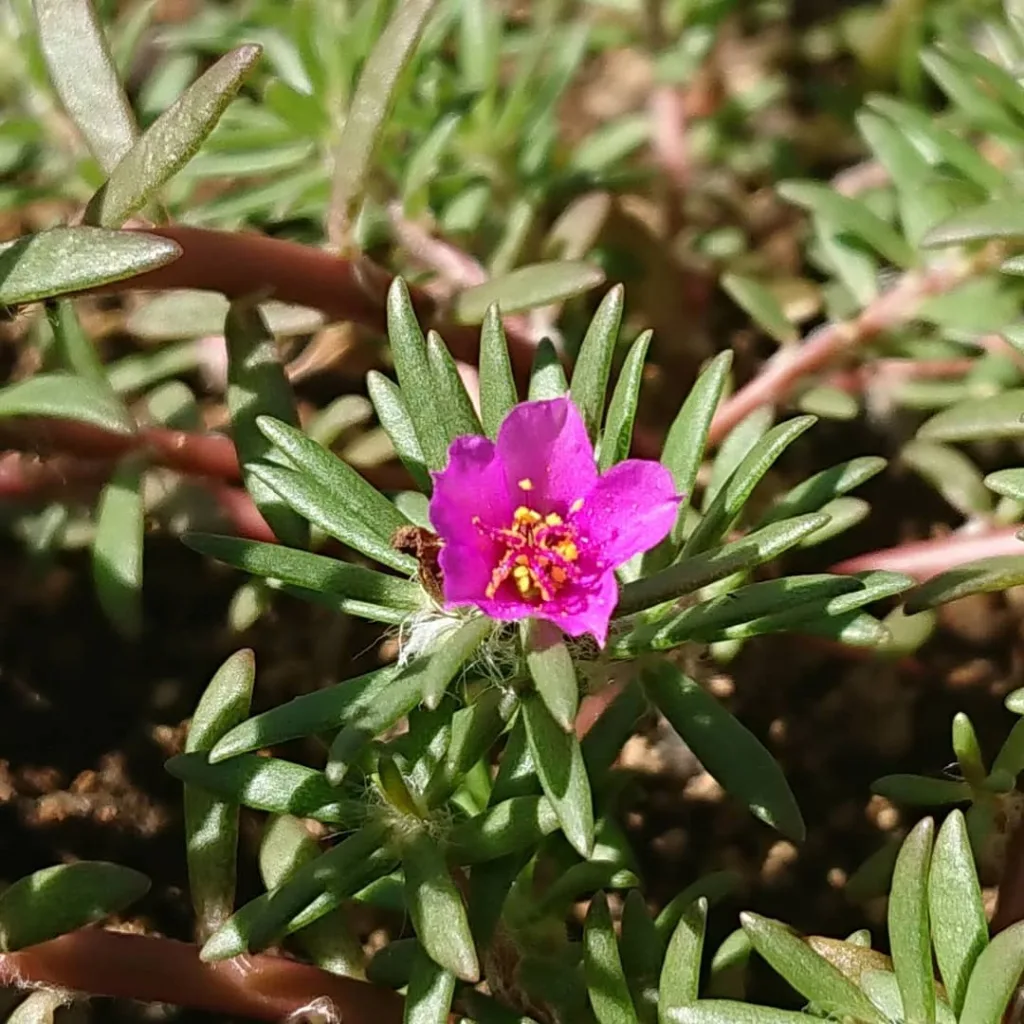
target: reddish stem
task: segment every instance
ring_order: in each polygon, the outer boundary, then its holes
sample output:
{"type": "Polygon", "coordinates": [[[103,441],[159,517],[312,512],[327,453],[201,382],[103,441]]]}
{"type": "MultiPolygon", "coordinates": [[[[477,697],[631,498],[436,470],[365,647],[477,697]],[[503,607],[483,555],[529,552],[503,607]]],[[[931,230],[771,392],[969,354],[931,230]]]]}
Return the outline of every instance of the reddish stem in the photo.
{"type": "Polygon", "coordinates": [[[241,1016],[260,1020],[282,1021],[307,1009],[319,1009],[328,1021],[347,1024],[399,1024],[403,1016],[403,999],[396,993],[359,981],[338,976],[299,962],[268,955],[254,955],[211,963],[200,961],[197,946],[164,938],[121,932],[85,929],[15,953],[0,954],[0,986],[61,988],[95,995],[171,1004],[229,1016],[241,1016]]]}
{"type": "Polygon", "coordinates": [[[944,537],[909,543],[856,556],[833,566],[830,571],[838,573],[852,573],[870,570],[886,570],[903,573],[922,581],[966,563],[989,557],[1024,554],[1024,545],[1017,537],[1021,527],[1011,526],[974,534],[954,533],[944,537]]]}

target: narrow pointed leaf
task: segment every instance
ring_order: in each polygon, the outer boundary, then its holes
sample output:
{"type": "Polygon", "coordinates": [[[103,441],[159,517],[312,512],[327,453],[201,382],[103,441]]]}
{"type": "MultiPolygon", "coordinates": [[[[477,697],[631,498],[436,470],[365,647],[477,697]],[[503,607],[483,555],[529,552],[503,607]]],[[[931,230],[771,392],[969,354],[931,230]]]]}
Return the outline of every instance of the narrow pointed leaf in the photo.
{"type": "Polygon", "coordinates": [[[817,421],[815,417],[804,416],[779,424],[754,445],[718,493],[705,515],[684,546],[684,554],[691,554],[704,550],[717,542],[732,524],[755,487],[786,448],[817,421]]]}
{"type": "Polygon", "coordinates": [[[92,341],[84,331],[76,314],[72,299],[46,303],[46,315],[58,354],[58,359],[61,369],[103,385],[108,383],[106,373],[92,341]]]}
{"type": "Polygon", "coordinates": [[[934,1024],[936,995],[932,969],[932,956],[928,909],[928,877],[934,834],[934,821],[926,817],[913,829],[904,842],[895,865],[888,911],[888,924],[894,971],[898,982],[906,1019],[914,1024],[934,1024]]]}
{"type": "Polygon", "coordinates": [[[532,364],[528,389],[528,400],[533,401],[561,397],[570,389],[556,349],[549,339],[545,338],[537,346],[532,364]]]}
{"type": "Polygon", "coordinates": [[[418,584],[328,557],[272,544],[210,534],[186,534],[184,542],[195,550],[259,577],[277,580],[311,591],[336,598],[338,608],[351,614],[380,621],[401,623],[412,612],[422,607],[425,596],[418,584]]]}
{"type": "Polygon", "coordinates": [[[16,881],[0,894],[0,951],[10,952],[47,941],[122,911],[144,895],[150,887],[149,879],[137,871],[115,864],[96,861],[79,861],[43,869],[16,881]]]}
{"type": "Polygon", "coordinates": [[[448,848],[451,859],[458,864],[474,864],[493,861],[517,852],[535,847],[541,840],[559,827],[559,819],[547,798],[535,795],[525,795],[510,798],[455,826],[448,835],[448,848]]]}
{"type": "Polygon", "coordinates": [[[1016,200],[996,200],[976,208],[957,213],[928,232],[920,244],[927,248],[938,248],[974,242],[982,242],[994,239],[1011,239],[1024,238],[1024,206],[1016,200]]]}
{"type": "Polygon", "coordinates": [[[110,392],[109,388],[85,378],[63,373],[47,373],[34,376],[0,389],[0,418],[18,416],[56,418],[73,420],[119,434],[134,433],[135,424],[122,402],[110,392]]]}
{"type": "Polygon", "coordinates": [[[143,464],[138,457],[129,456],[121,462],[101,494],[96,513],[96,529],[92,547],[92,569],[97,598],[107,617],[119,632],[129,639],[137,639],[142,631],[143,552],[145,535],[145,512],[142,492],[143,464]]]}
{"type": "Polygon", "coordinates": [[[945,820],[937,836],[928,879],[928,899],[932,939],[939,968],[949,1002],[956,1014],[962,1010],[971,973],[980,955],[988,943],[988,926],[968,834],[963,814],[956,809],[945,820]]]}
{"type": "Polygon", "coordinates": [[[950,602],[971,594],[1002,591],[1024,583],[1024,554],[1000,556],[971,562],[937,575],[910,593],[905,603],[907,612],[912,614],[950,602]]]}
{"type": "Polygon", "coordinates": [[[706,691],[667,662],[649,664],[642,672],[642,681],[649,695],[705,768],[733,797],[746,803],[754,815],[796,841],[803,841],[805,829],[799,808],[779,765],[757,738],[706,691]]]}
{"type": "Polygon", "coordinates": [[[427,359],[431,370],[433,386],[435,390],[435,407],[437,415],[445,424],[445,432],[449,443],[459,436],[482,433],[483,429],[451,354],[440,337],[433,330],[427,336],[427,359]]]}
{"type": "Polygon", "coordinates": [[[493,439],[497,437],[498,430],[505,417],[518,400],[517,392],[499,306],[492,304],[487,308],[481,328],[479,368],[481,417],[486,434],[493,439]]]}
{"type": "Polygon", "coordinates": [[[583,419],[592,440],[596,438],[603,414],[609,377],[623,313],[624,293],[622,286],[616,286],[604,297],[587,330],[573,371],[570,394],[583,419]]]}
{"type": "Polygon", "coordinates": [[[439,966],[420,949],[414,957],[406,994],[403,1024],[447,1024],[455,991],[456,979],[452,973],[439,966]]]}
{"type": "Polygon", "coordinates": [[[573,728],[579,703],[579,684],[577,680],[575,666],[560,630],[543,620],[529,620],[524,632],[524,645],[528,670],[536,688],[554,720],[567,732],[573,728]]]}
{"type": "Polygon", "coordinates": [[[429,662],[424,672],[423,689],[423,700],[428,709],[436,708],[451,682],[473,657],[486,637],[494,630],[493,622],[485,616],[479,614],[465,622],[430,655],[429,662]]]}
{"type": "Polygon", "coordinates": [[[422,493],[429,496],[432,489],[431,478],[426,465],[426,461],[405,399],[400,389],[389,379],[376,371],[371,371],[367,376],[368,393],[381,424],[391,441],[399,458],[422,493]]]}
{"type": "Polygon", "coordinates": [[[741,275],[730,273],[723,275],[721,282],[722,287],[737,304],[771,337],[782,344],[797,341],[799,333],[787,317],[775,294],[770,289],[754,279],[741,275]]]}
{"type": "Polygon", "coordinates": [[[270,442],[299,470],[307,474],[338,501],[344,503],[347,512],[357,516],[378,532],[382,540],[390,543],[395,531],[410,524],[410,520],[390,501],[348,464],[296,427],[269,416],[260,416],[257,420],[257,427],[270,442]]]}
{"type": "Polygon", "coordinates": [[[327,489],[306,475],[277,465],[258,463],[250,466],[250,475],[275,493],[287,507],[334,538],[367,556],[400,572],[411,574],[416,571],[417,563],[412,556],[398,551],[382,538],[378,530],[370,526],[361,518],[350,513],[346,506],[336,501],[327,489]]]}
{"type": "Polygon", "coordinates": [[[807,1015],[800,1012],[778,1009],[729,1000],[706,999],[689,1006],[679,1008],[673,1015],[672,1024],[807,1024],[807,1015]]]}
{"type": "Polygon", "coordinates": [[[89,202],[85,212],[85,223],[106,227],[118,227],[155,197],[159,189],[189,161],[212,131],[263,52],[260,46],[247,44],[230,52],[220,59],[183,93],[145,132],[110,172],[108,180],[89,202]]]}
{"type": "MultiPolygon", "coordinates": [[[[726,350],[714,358],[701,373],[679,411],[668,432],[661,459],[662,463],[672,472],[678,493],[683,497],[678,523],[682,523],[685,511],[692,501],[692,494],[700,466],[703,460],[709,428],[727,383],[732,361],[732,350],[726,350]]],[[[672,538],[678,541],[681,537],[678,524],[672,538]]]]}
{"type": "Polygon", "coordinates": [[[753,568],[776,557],[828,522],[828,517],[820,512],[771,524],[732,543],[701,552],[653,575],[625,585],[621,590],[615,616],[621,617],[688,594],[741,570],[753,568]]]}
{"type": "Polygon", "coordinates": [[[997,395],[983,398],[972,398],[944,410],[927,421],[919,428],[917,437],[931,441],[948,442],[959,442],[1005,438],[1018,438],[1024,435],[1024,389],[1012,389],[997,395]]]}
{"type": "Polygon", "coordinates": [[[427,354],[426,342],[416,318],[407,287],[402,279],[396,279],[389,289],[387,299],[387,315],[388,333],[398,381],[419,446],[428,467],[434,470],[442,470],[447,458],[447,445],[443,423],[437,414],[437,397],[432,383],[433,377],[427,354]]]}
{"type": "Polygon", "coordinates": [[[872,783],[871,791],[897,804],[908,806],[941,806],[970,800],[971,790],[967,783],[957,780],[898,773],[879,778],[872,783]]]}
{"type": "Polygon", "coordinates": [[[403,71],[412,58],[425,25],[436,4],[436,0],[403,0],[395,8],[386,26],[367,57],[346,114],[335,152],[335,167],[330,204],[333,234],[339,242],[345,239],[358,211],[379,140],[388,122],[388,118],[403,71]]]}
{"type": "Polygon", "coordinates": [[[604,893],[598,893],[591,901],[584,925],[583,948],[584,971],[590,1003],[598,1024],[637,1024],[637,1017],[633,1007],[631,994],[624,974],[615,932],[604,893]]]}
{"type": "Polygon", "coordinates": [[[590,787],[578,740],[573,732],[567,733],[554,720],[540,696],[529,696],[522,703],[522,713],[532,758],[545,793],[555,809],[567,841],[585,858],[589,856],[594,842],[594,820],[590,787]]]}
{"type": "Polygon", "coordinates": [[[985,486],[1001,496],[1011,498],[1018,501],[1024,501],[1024,469],[1007,469],[988,474],[984,479],[985,486]]]}
{"type": "Polygon", "coordinates": [[[991,511],[992,499],[984,485],[981,472],[971,460],[959,450],[950,446],[917,438],[904,445],[900,453],[900,460],[924,478],[951,505],[965,516],[984,515],[991,511]]]}
{"type": "Polygon", "coordinates": [[[1000,1024],[1024,970],[1024,922],[1018,922],[996,935],[979,956],[971,973],[960,1018],[963,1024],[1000,1024]]]}
{"type": "Polygon", "coordinates": [[[640,890],[632,888],[626,896],[622,910],[620,952],[623,968],[632,996],[637,1015],[642,1024],[657,1024],[659,997],[658,989],[664,948],[640,890]]]}
{"type": "Polygon", "coordinates": [[[71,119],[82,134],[95,158],[104,170],[110,172],[131,148],[138,132],[129,101],[120,83],[107,41],[91,0],[32,0],[38,30],[39,42],[51,81],[71,119]]]}
{"type": "MultiPolygon", "coordinates": [[[[185,784],[183,793],[185,831],[189,888],[200,940],[204,941],[225,923],[234,910],[238,833],[238,804],[219,799],[205,790],[185,784]]],[[[202,694],[188,729],[185,753],[207,752],[225,733],[245,719],[249,711],[255,676],[255,660],[252,650],[244,649],[235,653],[219,668],[202,694]]]]}
{"type": "Polygon", "coordinates": [[[338,684],[304,694],[245,721],[231,730],[211,750],[211,762],[215,763],[239,754],[277,745],[289,740],[332,731],[362,716],[369,710],[394,694],[396,680],[402,677],[404,671],[397,666],[388,666],[338,684]]]}
{"type": "Polygon", "coordinates": [[[600,285],[605,279],[603,270],[587,262],[563,260],[518,267],[505,274],[459,292],[454,301],[454,315],[457,322],[465,324],[481,323],[489,306],[498,303],[505,315],[512,315],[566,300],[585,293],[600,285]]]}
{"type": "Polygon", "coordinates": [[[633,344],[624,363],[610,402],[599,449],[599,469],[604,472],[629,456],[648,346],[653,335],[651,331],[645,331],[633,344]]]}
{"type": "Polygon", "coordinates": [[[289,506],[276,491],[252,472],[256,467],[277,461],[281,458],[257,426],[257,419],[262,416],[271,416],[298,426],[297,406],[278,354],[276,343],[254,303],[247,300],[232,303],[225,322],[225,333],[228,361],[227,403],[231,418],[231,433],[237,450],[245,485],[260,513],[283,543],[299,549],[309,544],[309,533],[307,521],[289,506]]]}
{"type": "Polygon", "coordinates": [[[248,754],[211,764],[205,751],[175,755],[164,766],[170,774],[184,782],[206,790],[226,801],[277,814],[289,814],[334,824],[351,824],[358,811],[358,804],[350,797],[346,797],[328,782],[325,774],[290,761],[248,754]]]}
{"type": "Polygon", "coordinates": [[[125,232],[81,226],[53,228],[0,244],[0,306],[15,306],[84,290],[127,279],[171,263],[181,255],[181,248],[171,240],[137,231],[125,232]]]}
{"type": "Polygon", "coordinates": [[[669,942],[661,970],[659,986],[658,1015],[659,1024],[672,1024],[680,1007],[688,1006],[697,1002],[698,990],[707,916],[707,899],[699,898],[683,912],[669,942]]]}
{"type": "Polygon", "coordinates": [[[868,1024],[887,1024],[886,1020],[861,990],[832,964],[816,952],[800,937],[783,924],[751,913],[741,914],[741,924],[758,953],[799,992],[823,1011],[838,1018],[849,1017],[868,1024]]]}
{"type": "Polygon", "coordinates": [[[775,502],[758,525],[763,526],[790,517],[819,511],[836,498],[846,494],[882,471],[888,463],[884,458],[866,455],[829,468],[818,473],[799,484],[775,502]]]}
{"type": "Polygon", "coordinates": [[[449,873],[442,852],[431,837],[424,832],[419,832],[404,842],[402,852],[406,894],[410,915],[417,935],[426,953],[434,962],[462,980],[473,983],[479,979],[479,965],[462,898],[449,873]]]}

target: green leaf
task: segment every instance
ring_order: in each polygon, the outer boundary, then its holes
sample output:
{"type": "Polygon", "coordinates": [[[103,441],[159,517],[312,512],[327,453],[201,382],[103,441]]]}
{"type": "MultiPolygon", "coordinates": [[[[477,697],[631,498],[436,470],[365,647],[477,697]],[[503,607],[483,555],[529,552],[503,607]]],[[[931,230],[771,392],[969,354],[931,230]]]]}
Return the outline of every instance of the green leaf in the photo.
{"type": "Polygon", "coordinates": [[[594,822],[591,792],[579,743],[574,732],[566,733],[551,715],[540,696],[529,696],[522,702],[522,713],[531,755],[544,791],[555,810],[566,838],[576,851],[585,858],[589,857],[594,843],[594,822]]]}
{"type": "Polygon", "coordinates": [[[579,685],[573,660],[560,630],[554,625],[543,620],[528,620],[524,630],[524,647],[528,670],[537,690],[554,720],[567,732],[573,730],[579,702],[579,685]]]}
{"type": "Polygon", "coordinates": [[[703,900],[711,907],[723,899],[736,893],[742,883],[742,877],[736,871],[726,870],[702,876],[676,896],[661,910],[656,919],[655,928],[663,947],[667,948],[672,935],[686,911],[699,900],[703,900]]]}
{"type": "Polygon", "coordinates": [[[937,836],[928,879],[928,897],[932,939],[939,968],[950,1004],[957,1015],[962,1010],[971,973],[980,955],[988,943],[988,926],[964,815],[956,809],[945,820],[937,836]]]}
{"type": "Polygon", "coordinates": [[[335,730],[352,721],[357,721],[382,702],[396,696],[396,692],[404,689],[409,691],[397,700],[400,705],[411,699],[414,705],[419,696],[419,680],[412,686],[397,683],[407,675],[403,669],[392,665],[343,682],[296,697],[246,721],[237,726],[215,745],[210,756],[213,763],[264,747],[271,747],[290,740],[335,730]]]}
{"type": "Polygon", "coordinates": [[[397,6],[366,59],[347,110],[335,152],[334,173],[330,203],[331,234],[337,242],[345,242],[361,202],[378,144],[385,129],[402,73],[411,60],[425,25],[436,4],[436,0],[403,0],[397,6]]]}
{"type": "Polygon", "coordinates": [[[231,958],[257,949],[314,923],[375,881],[385,876],[394,869],[397,859],[389,848],[382,827],[370,825],[362,828],[332,848],[297,867],[287,880],[270,892],[265,893],[243,906],[205,943],[200,952],[200,959],[207,962],[231,958]]]}
{"type": "Polygon", "coordinates": [[[580,348],[571,379],[570,395],[583,420],[591,440],[596,440],[605,407],[606,393],[624,308],[624,288],[620,285],[611,289],[602,300],[589,325],[580,348]]]}
{"type": "Polygon", "coordinates": [[[425,200],[425,194],[436,176],[440,173],[444,159],[463,122],[463,115],[456,113],[443,115],[418,147],[409,157],[402,183],[403,204],[407,213],[416,211],[425,200]]]}
{"type": "Polygon", "coordinates": [[[871,791],[897,804],[909,806],[940,806],[970,800],[971,792],[969,785],[963,781],[898,773],[879,778],[872,783],[871,791]]]}
{"type": "Polygon", "coordinates": [[[701,962],[704,943],[708,904],[706,898],[700,897],[682,912],[668,944],[660,974],[658,1001],[658,1024],[671,1024],[676,1019],[679,1008],[695,1004],[698,998],[701,962]]]}
{"type": "Polygon", "coordinates": [[[755,736],[701,687],[666,661],[646,665],[641,672],[641,680],[650,697],[707,771],[734,797],[745,802],[754,815],[792,839],[803,841],[805,828],[798,806],[779,765],[755,736]]]}
{"type": "MultiPolygon", "coordinates": [[[[269,892],[284,885],[304,866],[317,858],[321,851],[317,842],[300,819],[289,816],[271,817],[264,828],[259,849],[259,869],[264,884],[269,892]]],[[[358,935],[353,927],[345,908],[341,908],[304,927],[296,939],[317,966],[336,974],[365,979],[366,958],[358,935]]]]}
{"type": "Polygon", "coordinates": [[[533,847],[559,827],[559,819],[546,797],[534,795],[522,795],[505,800],[453,827],[448,837],[448,847],[451,858],[457,864],[475,864],[490,861],[533,847]]]}
{"type": "MultiPolygon", "coordinates": [[[[673,647],[687,640],[707,639],[740,624],[748,624],[764,619],[770,620],[807,603],[817,608],[827,599],[861,589],[861,582],[855,578],[828,574],[814,574],[763,581],[744,586],[685,609],[666,623],[656,622],[638,629],[628,640],[629,646],[639,651],[645,648],[664,649],[673,647]]],[[[742,635],[754,635],[758,631],[748,631],[742,635]]]]}
{"type": "Polygon", "coordinates": [[[39,42],[51,81],[71,119],[84,137],[93,155],[105,171],[110,172],[132,147],[137,131],[130,104],[120,84],[108,44],[91,0],[32,0],[38,30],[39,42]]]}
{"type": "Polygon", "coordinates": [[[448,871],[443,854],[433,839],[426,832],[416,832],[404,842],[401,853],[405,879],[405,890],[411,919],[424,950],[434,962],[462,980],[472,983],[478,981],[480,969],[462,898],[448,871]]]}
{"type": "MultiPolygon", "coordinates": [[[[433,385],[433,376],[427,353],[427,345],[416,318],[407,287],[400,278],[396,278],[389,289],[387,299],[387,318],[388,334],[399,384],[420,449],[430,469],[441,470],[447,461],[447,446],[444,427],[437,410],[437,398],[433,385]]],[[[371,391],[371,399],[377,404],[371,391]]]]}
{"type": "Polygon", "coordinates": [[[1024,237],[1024,204],[1015,200],[997,200],[973,209],[957,213],[928,232],[921,244],[926,248],[937,248],[996,239],[1016,240],[1024,237]]]}
{"type": "Polygon", "coordinates": [[[445,425],[445,432],[449,443],[461,436],[483,433],[483,429],[451,354],[438,334],[431,330],[427,336],[427,357],[432,375],[432,380],[435,391],[435,412],[445,425]]]}
{"type": "Polygon", "coordinates": [[[96,527],[92,548],[92,570],[97,599],[111,623],[128,639],[139,639],[143,626],[142,599],[145,514],[142,487],[144,463],[136,456],[129,456],[122,460],[101,493],[96,514],[96,527]]]}
{"type": "Polygon", "coordinates": [[[633,999],[633,1003],[642,1024],[656,1024],[659,1001],[658,984],[663,955],[663,946],[640,890],[632,888],[626,895],[622,910],[620,952],[623,968],[633,999]]]}
{"type": "Polygon", "coordinates": [[[785,181],[776,186],[778,193],[785,199],[812,212],[828,223],[832,230],[851,235],[876,252],[889,262],[906,270],[918,263],[917,253],[901,234],[871,210],[867,203],[841,195],[827,185],[815,182],[785,181]]]}
{"type": "Polygon", "coordinates": [[[502,322],[500,308],[493,303],[485,312],[481,329],[479,365],[481,418],[487,436],[495,439],[503,420],[518,400],[518,396],[502,322]]]}
{"type": "Polygon", "coordinates": [[[1000,1024],[1024,970],[1024,922],[1017,922],[996,935],[978,957],[968,983],[960,1020],[966,1024],[1000,1024]]]}
{"type": "Polygon", "coordinates": [[[588,776],[594,786],[598,788],[626,742],[634,733],[636,724],[647,709],[646,699],[642,690],[634,680],[626,684],[581,740],[581,749],[588,776]]]}
{"type": "Polygon", "coordinates": [[[513,315],[566,300],[585,293],[603,283],[605,276],[600,267],[580,261],[563,260],[521,266],[505,274],[459,292],[454,298],[453,313],[456,323],[469,324],[481,323],[490,305],[498,303],[504,315],[513,315]]]}
{"type": "Polygon", "coordinates": [[[292,464],[296,469],[308,475],[321,488],[330,494],[336,503],[344,504],[346,513],[360,519],[389,545],[396,530],[410,525],[410,520],[390,501],[348,464],[294,426],[268,416],[259,416],[256,422],[260,431],[292,464]]]}
{"type": "Polygon", "coordinates": [[[720,490],[700,522],[684,545],[684,555],[694,554],[712,546],[725,534],[742,510],[743,506],[756,486],[787,447],[817,421],[814,416],[802,416],[780,424],[768,432],[750,450],[720,490]]]}
{"type": "Polygon", "coordinates": [[[690,1006],[680,1007],[673,1015],[673,1024],[807,1024],[808,1019],[806,1014],[729,1000],[713,1000],[709,999],[700,1001],[690,1006]]]}
{"type": "Polygon", "coordinates": [[[413,958],[412,967],[405,999],[404,1024],[447,1024],[455,991],[456,979],[454,975],[436,964],[420,949],[413,958]]]}
{"type": "Polygon", "coordinates": [[[297,426],[298,414],[295,399],[279,358],[276,344],[255,305],[249,300],[232,302],[224,327],[228,361],[227,403],[231,418],[231,434],[237,450],[245,485],[260,513],[283,543],[300,549],[310,542],[307,522],[282,500],[282,496],[252,472],[256,467],[279,460],[279,455],[256,424],[260,416],[272,416],[297,426]]]}
{"type": "Polygon", "coordinates": [[[398,551],[389,543],[382,539],[376,527],[370,527],[361,517],[353,515],[345,504],[337,501],[329,490],[308,476],[290,469],[264,463],[251,465],[250,474],[280,496],[287,506],[331,536],[369,557],[400,572],[410,574],[417,570],[417,562],[412,556],[398,551]]]}
{"type": "Polygon", "coordinates": [[[984,479],[984,485],[997,494],[1001,496],[1010,498],[1016,501],[1024,501],[1024,469],[1007,469],[988,474],[984,479]]]}
{"type": "Polygon", "coordinates": [[[139,872],[116,864],[97,861],[79,861],[43,869],[16,881],[0,894],[0,950],[7,953],[44,942],[120,912],[142,897],[150,887],[149,879],[139,872]]]}
{"type": "Polygon", "coordinates": [[[776,501],[762,519],[759,525],[764,526],[786,518],[819,511],[836,498],[846,494],[881,472],[888,465],[884,458],[866,455],[828,468],[803,481],[776,501]]]}
{"type": "Polygon", "coordinates": [[[998,592],[1024,583],[1024,554],[1017,556],[999,556],[968,563],[939,574],[929,580],[910,593],[905,602],[907,612],[913,614],[976,593],[998,592]]]}
{"type": "Polygon", "coordinates": [[[324,556],[267,543],[209,534],[186,534],[183,541],[194,550],[262,578],[277,580],[320,594],[337,598],[337,608],[347,613],[380,621],[400,623],[423,605],[424,595],[418,584],[324,556]]]}
{"type": "Polygon", "coordinates": [[[654,334],[647,330],[636,339],[629,351],[612,395],[599,448],[598,466],[602,473],[629,456],[648,346],[654,334]]]}
{"type": "MultiPolygon", "coordinates": [[[[231,916],[235,898],[238,833],[238,805],[220,800],[207,791],[186,784],[183,795],[189,890],[201,941],[210,936],[231,916]]],[[[225,733],[245,719],[249,711],[255,677],[255,660],[253,650],[243,649],[230,656],[216,672],[200,698],[188,730],[185,746],[186,754],[208,751],[225,733]]]]}
{"type": "Polygon", "coordinates": [[[856,397],[838,388],[824,385],[810,388],[799,395],[795,404],[799,411],[826,419],[837,421],[848,421],[856,419],[860,411],[860,405],[856,397]]]}
{"type": "Polygon", "coordinates": [[[799,333],[786,315],[780,303],[773,292],[755,279],[733,273],[723,274],[720,283],[726,292],[755,322],[766,333],[780,343],[790,343],[799,340],[799,333]]]}
{"type": "Polygon", "coordinates": [[[155,197],[158,190],[188,162],[212,131],[263,52],[260,46],[249,44],[237,48],[220,59],[186,90],[182,96],[152,124],[110,172],[108,180],[91,199],[84,213],[85,223],[106,227],[118,227],[155,197]]]}
{"type": "Polygon", "coordinates": [[[428,709],[436,708],[451,682],[473,657],[483,642],[494,629],[494,621],[483,615],[478,615],[469,619],[440,643],[429,657],[429,662],[424,669],[422,689],[424,703],[428,709]]]}
{"type": "Polygon", "coordinates": [[[967,400],[942,411],[924,423],[918,430],[918,437],[925,440],[943,442],[958,442],[1004,438],[1018,438],[1024,435],[1024,389],[1012,389],[997,395],[967,400]]]}
{"type": "Polygon", "coordinates": [[[417,486],[428,497],[432,490],[432,482],[420,444],[407,405],[400,389],[389,379],[376,371],[370,371],[366,378],[369,396],[382,426],[391,440],[397,455],[417,486]]]}
{"type": "Polygon", "coordinates": [[[113,231],[101,228],[80,226],[53,228],[0,244],[0,306],[16,306],[128,279],[171,263],[181,255],[181,248],[171,240],[137,231],[113,231]]]}
{"type": "Polygon", "coordinates": [[[923,440],[913,440],[903,447],[900,453],[900,460],[918,473],[940,493],[945,500],[966,517],[987,514],[991,509],[991,497],[985,488],[981,473],[973,462],[959,450],[939,443],[923,440]]]}
{"type": "Polygon", "coordinates": [[[698,471],[702,462],[711,423],[727,382],[732,361],[732,350],[726,350],[718,355],[703,369],[669,429],[660,461],[672,472],[677,491],[683,498],[673,540],[678,543],[682,537],[681,531],[687,509],[691,503],[698,471]]]}
{"type": "Polygon", "coordinates": [[[839,970],[810,947],[803,939],[781,923],[752,913],[742,913],[741,923],[755,950],[793,987],[822,1011],[839,1019],[849,1017],[870,1024],[889,1024],[861,990],[839,970]]]}
{"type": "Polygon", "coordinates": [[[934,820],[927,818],[919,822],[904,841],[895,865],[888,911],[888,924],[893,963],[907,1020],[920,1024],[934,1024],[936,999],[928,915],[928,877],[934,834],[934,820]]]}
{"type": "Polygon", "coordinates": [[[71,299],[46,303],[46,317],[52,333],[60,367],[69,372],[102,385],[108,385],[107,376],[102,363],[91,340],[83,330],[71,299]]]}
{"type": "Polygon", "coordinates": [[[561,397],[569,390],[564,370],[555,347],[549,339],[545,338],[537,345],[531,369],[528,391],[528,400],[534,401],[561,397]]]}
{"type": "Polygon", "coordinates": [[[732,543],[708,550],[680,562],[662,571],[623,586],[615,612],[616,619],[696,591],[709,584],[739,571],[751,569],[774,558],[826,524],[829,518],[820,512],[771,524],[732,543]]]}
{"type": "Polygon", "coordinates": [[[123,404],[106,385],[64,373],[38,374],[0,390],[0,418],[19,416],[41,417],[73,420],[115,433],[125,435],[135,432],[134,421],[123,404]]]}
{"type": "Polygon", "coordinates": [[[335,824],[349,825],[358,813],[358,803],[329,784],[324,773],[289,761],[252,754],[245,754],[215,763],[209,763],[206,750],[174,756],[166,762],[165,768],[173,776],[188,784],[204,789],[226,801],[278,814],[289,814],[335,824]]]}
{"type": "Polygon", "coordinates": [[[619,948],[605,894],[598,892],[591,901],[584,924],[583,947],[584,972],[590,1001],[598,1024],[637,1024],[637,1018],[619,954],[619,948]]]}
{"type": "Polygon", "coordinates": [[[774,424],[775,410],[771,404],[756,407],[738,423],[723,439],[712,461],[709,475],[704,487],[700,509],[705,514],[714,500],[742,461],[774,424]]]}

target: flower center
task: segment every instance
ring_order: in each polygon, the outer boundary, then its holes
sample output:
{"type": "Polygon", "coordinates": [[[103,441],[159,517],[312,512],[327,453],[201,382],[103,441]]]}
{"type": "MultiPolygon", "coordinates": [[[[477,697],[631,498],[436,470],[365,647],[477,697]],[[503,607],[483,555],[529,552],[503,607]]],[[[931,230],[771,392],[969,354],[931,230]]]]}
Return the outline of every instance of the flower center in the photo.
{"type": "MultiPolygon", "coordinates": [[[[503,583],[511,578],[520,596],[528,600],[551,601],[564,584],[576,578],[578,571],[576,564],[579,557],[575,529],[554,512],[544,516],[530,507],[520,506],[514,512],[511,525],[506,528],[491,527],[481,523],[478,517],[474,517],[473,523],[481,533],[500,544],[504,551],[485,591],[487,598],[493,598],[503,583]]],[[[572,509],[576,511],[581,502],[577,502],[572,509]]]]}

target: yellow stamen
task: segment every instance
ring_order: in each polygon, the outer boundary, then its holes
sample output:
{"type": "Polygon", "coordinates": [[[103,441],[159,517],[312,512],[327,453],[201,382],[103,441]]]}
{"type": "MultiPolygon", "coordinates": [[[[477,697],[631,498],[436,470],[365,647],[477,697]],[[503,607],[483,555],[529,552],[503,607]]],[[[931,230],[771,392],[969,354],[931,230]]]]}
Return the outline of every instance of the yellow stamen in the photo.
{"type": "Polygon", "coordinates": [[[530,591],[534,584],[533,580],[527,575],[515,577],[515,584],[519,592],[525,596],[530,591]]]}
{"type": "Polygon", "coordinates": [[[537,511],[524,506],[518,506],[514,513],[514,521],[516,525],[534,524],[541,521],[541,516],[537,511]]]}
{"type": "Polygon", "coordinates": [[[530,578],[531,574],[531,571],[527,565],[520,564],[515,566],[513,570],[513,576],[517,578],[530,578]]]}
{"type": "Polygon", "coordinates": [[[562,518],[556,513],[549,513],[544,519],[544,523],[549,526],[558,526],[563,524],[562,518]]]}
{"type": "Polygon", "coordinates": [[[579,498],[572,503],[570,507],[570,512],[575,513],[581,510],[584,505],[584,498],[579,498]]]}
{"type": "Polygon", "coordinates": [[[520,555],[515,558],[516,565],[521,567],[529,565],[529,558],[525,555],[520,555]]]}
{"type": "Polygon", "coordinates": [[[534,485],[532,480],[528,478],[524,478],[518,482],[518,487],[522,490],[526,491],[530,491],[533,489],[534,485]]]}
{"type": "Polygon", "coordinates": [[[570,540],[566,540],[556,546],[555,550],[565,559],[571,562],[577,560],[579,552],[576,544],[570,540]]]}

